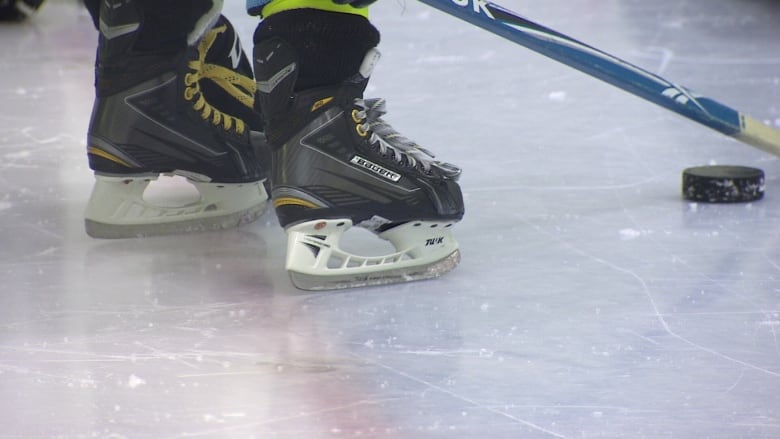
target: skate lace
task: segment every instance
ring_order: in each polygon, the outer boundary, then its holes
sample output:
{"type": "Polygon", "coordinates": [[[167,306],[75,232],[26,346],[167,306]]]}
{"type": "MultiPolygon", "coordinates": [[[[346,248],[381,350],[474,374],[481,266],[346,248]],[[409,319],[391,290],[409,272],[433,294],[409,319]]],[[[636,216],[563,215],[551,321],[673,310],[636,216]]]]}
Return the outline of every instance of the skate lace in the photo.
{"type": "Polygon", "coordinates": [[[386,114],[386,101],[382,98],[377,99],[356,99],[354,104],[357,108],[352,111],[352,118],[356,124],[356,130],[361,137],[368,137],[368,142],[378,149],[379,153],[383,156],[391,158],[400,164],[406,164],[410,167],[419,167],[427,174],[431,174],[434,167],[445,175],[453,178],[458,176],[461,172],[459,168],[451,164],[437,161],[432,153],[399,133],[381,117],[386,114]]]}
{"type": "Polygon", "coordinates": [[[221,26],[208,31],[198,44],[198,58],[189,61],[188,66],[191,71],[185,74],[184,80],[186,87],[183,95],[187,101],[193,102],[193,108],[198,111],[204,120],[210,120],[213,125],[220,126],[226,131],[233,131],[240,135],[246,131],[246,125],[244,121],[236,117],[220,111],[207,101],[200,87],[200,79],[207,79],[212,81],[243,105],[253,109],[256,86],[254,79],[247,77],[221,65],[206,62],[206,57],[218,35],[226,31],[227,26],[221,26]]]}

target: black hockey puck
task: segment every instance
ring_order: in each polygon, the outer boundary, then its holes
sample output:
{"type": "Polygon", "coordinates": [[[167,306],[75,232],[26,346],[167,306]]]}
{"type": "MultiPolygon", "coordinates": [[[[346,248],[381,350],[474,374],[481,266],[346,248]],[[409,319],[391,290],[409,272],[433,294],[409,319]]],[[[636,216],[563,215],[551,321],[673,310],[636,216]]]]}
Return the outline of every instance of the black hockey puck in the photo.
{"type": "Polygon", "coordinates": [[[719,203],[748,202],[763,199],[765,178],[764,173],[761,169],[741,166],[732,166],[718,165],[716,166],[704,166],[688,168],[683,171],[682,186],[682,196],[687,200],[700,202],[719,203]]]}

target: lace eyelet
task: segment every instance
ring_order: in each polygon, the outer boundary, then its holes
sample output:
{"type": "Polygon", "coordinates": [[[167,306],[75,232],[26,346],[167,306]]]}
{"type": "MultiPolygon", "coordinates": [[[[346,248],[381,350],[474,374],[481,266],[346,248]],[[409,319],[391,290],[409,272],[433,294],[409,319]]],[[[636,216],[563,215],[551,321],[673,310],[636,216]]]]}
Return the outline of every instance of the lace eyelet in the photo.
{"type": "Polygon", "coordinates": [[[363,122],[361,118],[359,116],[359,112],[357,109],[353,109],[351,113],[352,120],[357,124],[361,124],[363,122]]]}
{"type": "Polygon", "coordinates": [[[363,129],[361,124],[355,125],[357,134],[361,137],[365,137],[368,135],[368,131],[363,129]]]}

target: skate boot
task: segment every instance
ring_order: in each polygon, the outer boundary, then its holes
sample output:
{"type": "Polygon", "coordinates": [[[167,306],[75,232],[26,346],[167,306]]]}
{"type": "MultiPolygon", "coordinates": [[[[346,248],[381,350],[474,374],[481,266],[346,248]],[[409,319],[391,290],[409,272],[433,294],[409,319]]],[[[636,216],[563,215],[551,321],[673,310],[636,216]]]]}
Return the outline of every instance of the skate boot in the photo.
{"type": "Polygon", "coordinates": [[[384,100],[363,100],[363,92],[379,53],[374,49],[369,49],[359,69],[352,77],[337,84],[299,89],[299,62],[295,52],[285,40],[276,37],[258,42],[256,37],[254,56],[258,92],[256,100],[265,117],[265,131],[272,149],[271,199],[280,223],[288,235],[286,267],[295,286],[307,290],[331,289],[395,283],[436,277],[453,269],[459,261],[458,245],[451,235],[451,228],[464,214],[463,200],[457,180],[461,170],[452,165],[436,161],[432,155],[413,142],[403,137],[384,121],[385,105],[384,100]],[[343,234],[354,225],[365,228],[395,246],[395,253],[379,256],[363,256],[347,252],[339,245],[343,234]]]}
{"type": "Polygon", "coordinates": [[[165,3],[158,0],[104,0],[98,4],[100,35],[96,73],[96,99],[89,128],[87,149],[90,167],[94,170],[96,182],[85,212],[85,231],[91,236],[101,238],[123,238],[228,228],[253,221],[264,211],[267,198],[263,183],[265,176],[262,162],[261,121],[253,109],[255,85],[250,62],[242,52],[240,42],[230,23],[219,14],[219,8],[209,1],[210,8],[189,18],[170,15],[192,13],[202,1],[185,2],[166,15],[161,11],[165,3]],[[184,203],[155,203],[144,197],[147,186],[161,175],[183,177],[198,190],[198,198],[184,203]],[[176,24],[182,28],[204,28],[193,42],[193,33],[169,28],[168,24],[176,24]]]}

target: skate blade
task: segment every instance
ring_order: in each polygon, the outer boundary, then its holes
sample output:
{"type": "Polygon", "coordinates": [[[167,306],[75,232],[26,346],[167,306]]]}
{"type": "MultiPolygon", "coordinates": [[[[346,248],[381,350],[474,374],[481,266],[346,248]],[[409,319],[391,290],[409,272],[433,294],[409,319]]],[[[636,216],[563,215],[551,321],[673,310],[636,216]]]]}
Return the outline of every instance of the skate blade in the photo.
{"type": "Polygon", "coordinates": [[[391,284],[435,278],[448,272],[457,266],[461,256],[457,244],[450,234],[451,222],[423,221],[406,223],[376,235],[390,242],[397,252],[380,256],[362,256],[345,251],[339,246],[343,235],[353,224],[348,218],[310,221],[287,228],[288,240],[286,268],[294,285],[302,290],[327,290],[391,284]]]}
{"type": "Polygon", "coordinates": [[[178,207],[153,205],[144,200],[143,195],[146,188],[158,176],[116,177],[96,176],[96,182],[85,213],[85,231],[90,237],[104,239],[117,239],[192,233],[231,228],[254,221],[265,212],[267,205],[267,197],[262,181],[243,184],[223,184],[191,182],[201,195],[200,200],[178,207]]]}
{"type": "Polygon", "coordinates": [[[391,269],[384,271],[379,271],[369,274],[346,274],[314,275],[288,270],[292,282],[295,287],[302,290],[313,291],[333,290],[354,288],[386,285],[431,279],[444,275],[454,269],[460,261],[460,251],[456,250],[443,259],[424,266],[391,269]]]}
{"type": "Polygon", "coordinates": [[[85,230],[88,236],[99,239],[115,239],[138,238],[179,234],[196,233],[228,229],[251,223],[263,215],[266,210],[266,203],[262,203],[246,210],[226,215],[162,223],[142,224],[110,224],[88,219],[84,220],[85,230]]]}

